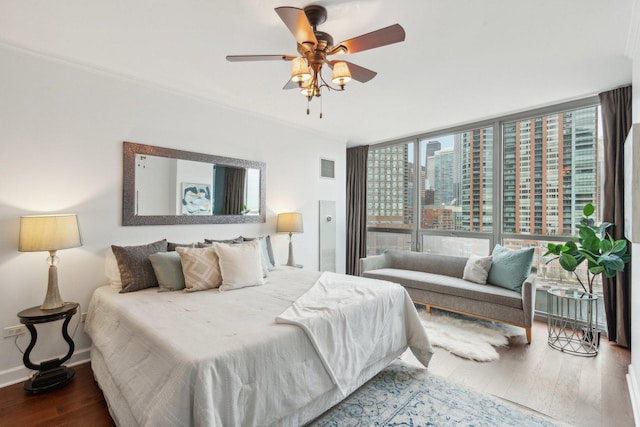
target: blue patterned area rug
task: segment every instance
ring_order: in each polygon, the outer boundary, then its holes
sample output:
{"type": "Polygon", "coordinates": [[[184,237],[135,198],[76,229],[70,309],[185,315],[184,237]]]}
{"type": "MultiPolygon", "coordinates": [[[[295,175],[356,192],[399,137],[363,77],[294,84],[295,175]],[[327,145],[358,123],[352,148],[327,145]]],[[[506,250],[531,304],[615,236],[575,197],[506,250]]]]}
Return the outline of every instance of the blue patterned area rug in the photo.
{"type": "Polygon", "coordinates": [[[517,426],[521,427],[556,426],[564,425],[533,411],[495,397],[481,394],[451,383],[423,369],[412,366],[398,360],[395,361],[346,399],[309,424],[314,427],[397,426],[407,427],[438,426],[472,426],[476,427],[517,426]]]}

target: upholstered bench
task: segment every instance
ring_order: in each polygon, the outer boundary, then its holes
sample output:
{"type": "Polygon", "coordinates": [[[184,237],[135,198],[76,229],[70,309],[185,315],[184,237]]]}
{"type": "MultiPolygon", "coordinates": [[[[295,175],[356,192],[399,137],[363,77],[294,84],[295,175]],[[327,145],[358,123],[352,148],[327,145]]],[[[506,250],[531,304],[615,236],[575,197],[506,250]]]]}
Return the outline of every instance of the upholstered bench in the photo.
{"type": "Polygon", "coordinates": [[[493,250],[493,257],[463,257],[393,250],[389,250],[380,255],[360,259],[361,275],[365,277],[380,279],[398,283],[404,286],[415,303],[426,306],[428,312],[433,307],[517,326],[525,329],[527,342],[531,343],[531,328],[534,314],[536,273],[531,273],[531,262],[534,249],[527,249],[515,251],[498,246],[493,250]],[[484,275],[486,283],[474,273],[486,271],[484,275]]]}

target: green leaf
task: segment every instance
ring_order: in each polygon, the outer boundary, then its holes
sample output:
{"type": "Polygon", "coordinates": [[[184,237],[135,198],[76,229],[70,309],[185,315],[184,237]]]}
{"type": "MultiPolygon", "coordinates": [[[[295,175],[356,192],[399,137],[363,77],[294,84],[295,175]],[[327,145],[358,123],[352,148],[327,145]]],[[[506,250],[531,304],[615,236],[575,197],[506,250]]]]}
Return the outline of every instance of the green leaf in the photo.
{"type": "Polygon", "coordinates": [[[603,253],[612,251],[613,245],[610,240],[601,240],[599,246],[600,251],[603,253]]]}
{"type": "Polygon", "coordinates": [[[622,256],[625,252],[626,254],[627,246],[626,240],[618,240],[614,241],[613,246],[611,250],[613,252],[620,256],[622,256]]]}
{"type": "Polygon", "coordinates": [[[599,264],[598,261],[600,254],[599,252],[595,252],[595,253],[590,250],[586,249],[579,249],[578,252],[581,262],[583,259],[587,259],[589,263],[596,265],[599,264]]]}
{"type": "Polygon", "coordinates": [[[583,211],[584,216],[587,217],[591,216],[595,211],[595,210],[594,206],[590,203],[589,203],[584,206],[583,211]]]}
{"type": "Polygon", "coordinates": [[[578,265],[576,258],[569,254],[565,253],[564,253],[560,256],[559,261],[561,267],[567,271],[573,272],[576,268],[578,265]]]}
{"type": "Polygon", "coordinates": [[[577,252],[578,248],[576,244],[573,240],[568,240],[563,246],[563,252],[577,252]]]}
{"type": "Polygon", "coordinates": [[[579,238],[582,240],[593,239],[591,238],[597,237],[596,232],[594,232],[594,230],[589,227],[580,227],[579,232],[579,238]]]}
{"type": "Polygon", "coordinates": [[[598,264],[603,265],[606,269],[620,271],[624,270],[624,263],[620,257],[614,254],[608,254],[601,256],[598,260],[598,264]]]}
{"type": "Polygon", "coordinates": [[[592,274],[596,275],[601,273],[605,271],[605,268],[602,266],[595,266],[588,269],[592,274]]]}
{"type": "Polygon", "coordinates": [[[603,222],[600,226],[596,227],[595,228],[596,233],[600,236],[601,239],[604,239],[606,236],[606,229],[613,225],[612,223],[607,222],[603,222]]]}
{"type": "Polygon", "coordinates": [[[564,245],[557,245],[553,243],[548,243],[547,248],[548,249],[546,253],[542,256],[555,255],[559,255],[562,247],[564,245]]]}

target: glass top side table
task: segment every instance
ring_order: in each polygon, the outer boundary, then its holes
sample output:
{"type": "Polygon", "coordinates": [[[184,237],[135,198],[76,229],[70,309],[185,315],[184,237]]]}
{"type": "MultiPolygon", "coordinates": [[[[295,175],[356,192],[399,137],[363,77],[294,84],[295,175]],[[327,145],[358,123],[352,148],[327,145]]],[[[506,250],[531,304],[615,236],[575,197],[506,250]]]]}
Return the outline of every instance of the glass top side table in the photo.
{"type": "Polygon", "coordinates": [[[548,344],[553,348],[568,353],[583,356],[596,356],[598,352],[600,335],[597,322],[597,305],[598,296],[574,289],[567,289],[555,288],[547,291],[548,329],[548,344]]]}

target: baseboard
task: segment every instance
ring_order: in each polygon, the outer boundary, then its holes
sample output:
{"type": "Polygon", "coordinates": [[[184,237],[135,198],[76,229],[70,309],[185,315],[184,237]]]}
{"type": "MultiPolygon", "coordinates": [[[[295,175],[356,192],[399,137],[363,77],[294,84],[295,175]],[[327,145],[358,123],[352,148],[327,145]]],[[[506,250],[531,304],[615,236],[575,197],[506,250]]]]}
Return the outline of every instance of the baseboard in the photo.
{"type": "MultiPolygon", "coordinates": [[[[30,370],[23,366],[20,366],[0,372],[0,388],[1,388],[25,381],[30,378],[34,371],[30,370]]],[[[90,359],[90,348],[87,348],[76,351],[72,356],[65,364],[67,366],[72,366],[88,362],[90,359]]]]}
{"type": "Polygon", "coordinates": [[[640,390],[638,382],[636,380],[637,377],[634,370],[633,365],[630,364],[628,367],[628,373],[626,376],[627,383],[629,390],[629,395],[633,412],[635,426],[640,427],[640,415],[638,411],[640,410],[640,390]]]}

